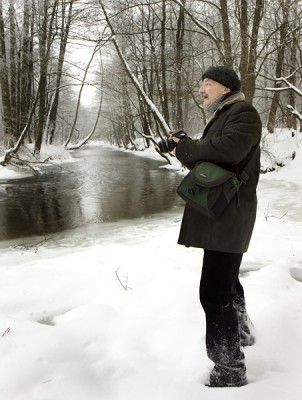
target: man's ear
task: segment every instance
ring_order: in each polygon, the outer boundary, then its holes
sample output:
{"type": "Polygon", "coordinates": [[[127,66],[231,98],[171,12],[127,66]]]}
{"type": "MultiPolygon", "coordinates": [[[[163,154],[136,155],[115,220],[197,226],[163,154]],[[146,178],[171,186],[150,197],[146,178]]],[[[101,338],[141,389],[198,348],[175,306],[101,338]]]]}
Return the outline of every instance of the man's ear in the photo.
{"type": "Polygon", "coordinates": [[[230,92],[232,90],[226,87],[224,87],[223,92],[223,94],[226,94],[230,92]]]}

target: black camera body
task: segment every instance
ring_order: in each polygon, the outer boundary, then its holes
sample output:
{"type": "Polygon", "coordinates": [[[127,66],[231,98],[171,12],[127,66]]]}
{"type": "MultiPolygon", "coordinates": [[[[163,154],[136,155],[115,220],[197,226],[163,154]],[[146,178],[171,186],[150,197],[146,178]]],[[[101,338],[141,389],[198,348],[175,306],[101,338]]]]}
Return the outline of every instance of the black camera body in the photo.
{"type": "MultiPolygon", "coordinates": [[[[157,144],[159,149],[161,153],[168,153],[172,151],[176,146],[176,145],[175,141],[171,138],[170,137],[159,141],[157,144]]],[[[180,131],[174,131],[171,136],[179,139],[183,139],[188,137],[186,133],[182,130],[178,130],[180,131]]]]}

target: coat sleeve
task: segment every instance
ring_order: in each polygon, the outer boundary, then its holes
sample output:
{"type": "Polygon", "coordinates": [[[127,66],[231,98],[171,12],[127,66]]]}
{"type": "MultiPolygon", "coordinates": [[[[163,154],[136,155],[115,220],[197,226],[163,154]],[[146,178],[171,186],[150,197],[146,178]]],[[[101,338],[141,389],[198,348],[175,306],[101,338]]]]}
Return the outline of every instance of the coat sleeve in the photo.
{"type": "Polygon", "coordinates": [[[187,166],[191,166],[200,161],[208,161],[216,163],[235,165],[244,159],[250,151],[253,146],[260,140],[261,134],[261,121],[258,113],[252,105],[244,102],[240,102],[232,105],[230,110],[220,111],[216,119],[211,125],[211,131],[206,137],[196,141],[184,139],[178,142],[176,149],[176,156],[180,162],[187,166]],[[223,113],[227,113],[225,118],[223,113]]]}

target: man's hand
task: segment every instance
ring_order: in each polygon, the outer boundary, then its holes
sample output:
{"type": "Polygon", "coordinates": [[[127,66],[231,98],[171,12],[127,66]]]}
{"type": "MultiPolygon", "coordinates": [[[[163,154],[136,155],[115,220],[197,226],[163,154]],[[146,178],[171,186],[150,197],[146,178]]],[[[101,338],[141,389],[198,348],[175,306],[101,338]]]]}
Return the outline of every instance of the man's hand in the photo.
{"type": "MultiPolygon", "coordinates": [[[[176,143],[177,143],[182,139],[187,138],[187,133],[182,130],[178,130],[180,131],[176,131],[172,132],[171,136],[173,141],[176,143]]],[[[173,152],[176,156],[176,146],[173,150],[173,152]]]]}
{"type": "MultiPolygon", "coordinates": [[[[180,139],[176,137],[174,137],[172,136],[173,141],[176,143],[177,143],[182,139],[180,139]]],[[[172,151],[173,154],[176,155],[176,145],[172,151]]]]}

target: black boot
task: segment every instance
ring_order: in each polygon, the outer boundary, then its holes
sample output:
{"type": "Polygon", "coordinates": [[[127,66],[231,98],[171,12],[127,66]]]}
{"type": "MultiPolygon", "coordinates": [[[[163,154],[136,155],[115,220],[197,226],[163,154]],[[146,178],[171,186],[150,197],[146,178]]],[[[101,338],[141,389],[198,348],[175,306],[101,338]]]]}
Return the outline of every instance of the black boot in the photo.
{"type": "Polygon", "coordinates": [[[231,368],[232,372],[230,374],[230,365],[226,369],[221,365],[215,365],[211,373],[209,379],[209,383],[205,386],[212,387],[239,387],[244,386],[248,384],[248,382],[246,377],[245,366],[235,367],[231,368]]]}
{"type": "Polygon", "coordinates": [[[213,361],[215,365],[210,375],[208,386],[213,387],[233,387],[242,386],[247,384],[246,374],[245,359],[244,354],[241,349],[237,313],[232,303],[222,306],[213,305],[203,300],[202,303],[206,313],[206,344],[208,357],[213,361]]]}
{"type": "Polygon", "coordinates": [[[237,313],[239,326],[240,336],[240,340],[241,346],[245,347],[246,346],[250,346],[254,345],[255,341],[255,337],[251,332],[251,328],[252,324],[248,316],[246,309],[245,301],[243,297],[238,297],[234,300],[233,304],[235,309],[237,313]]]}

